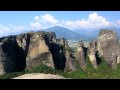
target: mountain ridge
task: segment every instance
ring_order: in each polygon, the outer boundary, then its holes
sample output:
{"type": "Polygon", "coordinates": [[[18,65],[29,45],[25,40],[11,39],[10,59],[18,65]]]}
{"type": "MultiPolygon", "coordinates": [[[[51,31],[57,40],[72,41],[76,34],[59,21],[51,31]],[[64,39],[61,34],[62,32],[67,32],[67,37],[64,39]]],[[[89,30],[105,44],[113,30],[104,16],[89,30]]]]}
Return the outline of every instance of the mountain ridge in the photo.
{"type": "Polygon", "coordinates": [[[68,29],[63,27],[57,26],[53,26],[55,27],[51,27],[47,29],[43,29],[43,31],[50,32],[55,32],[57,37],[58,38],[62,38],[63,37],[67,39],[68,40],[79,40],[80,39],[82,35],[79,34],[68,29]]]}

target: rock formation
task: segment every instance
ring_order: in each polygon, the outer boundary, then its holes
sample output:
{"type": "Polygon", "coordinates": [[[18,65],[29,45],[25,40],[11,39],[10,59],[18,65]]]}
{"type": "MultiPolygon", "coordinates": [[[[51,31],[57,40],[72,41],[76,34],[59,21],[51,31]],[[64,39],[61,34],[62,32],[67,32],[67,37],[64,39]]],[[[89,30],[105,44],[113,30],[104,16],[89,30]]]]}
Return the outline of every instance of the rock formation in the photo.
{"type": "Polygon", "coordinates": [[[9,37],[5,37],[0,39],[0,68],[1,66],[0,72],[1,74],[5,72],[9,72],[16,71],[19,69],[19,71],[23,69],[24,68],[20,68],[26,63],[23,63],[24,57],[24,55],[18,46],[16,40],[15,41],[15,36],[11,36],[9,37]],[[21,61],[20,62],[20,63],[17,62],[21,61]]]}
{"type": "Polygon", "coordinates": [[[66,63],[65,67],[66,65],[65,70],[70,70],[75,71],[76,69],[76,65],[74,64],[74,60],[69,46],[66,40],[65,43],[65,47],[64,45],[65,49],[65,53],[66,63]]]}
{"type": "Polygon", "coordinates": [[[82,40],[80,41],[79,42],[77,48],[77,59],[79,63],[82,70],[85,70],[86,68],[85,53],[84,46],[84,44],[82,40]]]}
{"type": "MultiPolygon", "coordinates": [[[[4,37],[0,38],[0,74],[6,73],[7,72],[22,71],[25,69],[30,69],[40,64],[42,64],[46,65],[55,69],[62,70],[76,70],[76,67],[74,63],[74,59],[69,46],[67,42],[64,38],[58,39],[56,39],[56,36],[54,32],[46,32],[40,31],[42,32],[34,32],[26,33],[18,35],[4,37]]],[[[98,56],[103,58],[112,69],[115,69],[117,64],[119,64],[120,62],[120,49],[119,40],[115,31],[109,30],[101,30],[98,37],[96,41],[91,41],[86,49],[86,47],[84,47],[84,44],[82,40],[79,42],[77,49],[77,58],[80,65],[81,69],[85,70],[86,68],[86,59],[85,61],[86,56],[88,56],[91,63],[96,70],[97,68],[98,60],[98,56]]]]}
{"type": "Polygon", "coordinates": [[[41,63],[42,63],[50,67],[54,68],[53,60],[52,59],[52,55],[49,49],[49,47],[46,43],[46,40],[45,35],[47,35],[43,32],[39,33],[34,33],[30,35],[30,40],[29,47],[26,59],[27,68],[31,68],[41,63]]]}
{"type": "Polygon", "coordinates": [[[87,54],[88,56],[90,61],[95,69],[97,68],[96,53],[95,46],[95,41],[91,41],[90,43],[89,41],[87,54]]]}
{"type": "Polygon", "coordinates": [[[43,64],[56,69],[61,70],[74,70],[76,69],[74,64],[73,62],[73,58],[69,47],[66,40],[64,38],[60,39],[56,39],[56,37],[55,33],[51,32],[44,32],[40,31],[42,32],[33,32],[21,34],[16,36],[12,36],[4,37],[0,38],[0,74],[2,74],[6,72],[21,71],[22,71],[25,69],[29,69],[42,63],[43,64]]]}
{"type": "Polygon", "coordinates": [[[120,50],[119,41],[118,37],[116,32],[111,30],[101,30],[99,33],[99,35],[97,39],[97,48],[99,53],[104,59],[107,63],[108,65],[114,69],[116,68],[117,61],[119,63],[120,50]]]}
{"type": "MultiPolygon", "coordinates": [[[[112,30],[100,30],[99,35],[96,41],[92,41],[88,44],[87,51],[87,55],[85,56],[88,56],[90,61],[91,61],[92,66],[96,69],[97,69],[97,65],[99,64],[101,60],[100,57],[102,57],[111,68],[114,69],[116,68],[116,65],[120,63],[120,46],[118,37],[116,32],[112,30]]],[[[77,49],[77,56],[78,60],[80,63],[81,68],[84,69],[82,68],[86,67],[85,61],[84,57],[85,59],[84,52],[85,52],[83,48],[83,41],[81,41],[80,40],[79,45],[77,49]]]]}

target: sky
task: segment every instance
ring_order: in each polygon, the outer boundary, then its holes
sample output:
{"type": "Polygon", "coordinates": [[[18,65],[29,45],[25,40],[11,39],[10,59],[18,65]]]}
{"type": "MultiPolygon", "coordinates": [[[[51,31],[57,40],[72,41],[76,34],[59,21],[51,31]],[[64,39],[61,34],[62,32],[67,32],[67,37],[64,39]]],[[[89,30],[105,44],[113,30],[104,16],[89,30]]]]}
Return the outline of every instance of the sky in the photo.
{"type": "Polygon", "coordinates": [[[4,36],[14,34],[16,34],[29,31],[40,30],[54,26],[60,26],[65,27],[71,30],[80,29],[92,30],[93,29],[107,27],[116,27],[120,28],[120,11],[0,11],[0,36],[4,36]]]}

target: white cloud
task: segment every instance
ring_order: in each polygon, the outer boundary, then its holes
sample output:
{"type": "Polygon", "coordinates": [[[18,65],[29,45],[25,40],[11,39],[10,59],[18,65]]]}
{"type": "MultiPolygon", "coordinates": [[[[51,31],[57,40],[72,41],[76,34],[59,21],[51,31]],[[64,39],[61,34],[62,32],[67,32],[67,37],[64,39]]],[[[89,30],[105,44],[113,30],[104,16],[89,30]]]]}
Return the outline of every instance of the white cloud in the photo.
{"type": "Polygon", "coordinates": [[[39,16],[35,16],[34,19],[35,21],[39,21],[40,20],[39,16]]]}
{"type": "Polygon", "coordinates": [[[35,30],[40,30],[42,27],[42,25],[38,22],[34,22],[30,23],[30,26],[32,30],[37,29],[35,30]]]}
{"type": "Polygon", "coordinates": [[[85,18],[78,20],[70,20],[72,21],[68,20],[58,20],[53,16],[50,14],[46,14],[34,17],[34,20],[31,24],[30,22],[31,29],[36,29],[40,30],[41,29],[46,28],[57,25],[60,26],[68,28],[73,30],[76,29],[89,29],[87,30],[92,29],[106,27],[110,26],[111,25],[112,25],[110,21],[109,23],[108,19],[107,21],[105,17],[98,15],[99,14],[95,12],[90,14],[89,14],[87,18],[85,18]]]}
{"type": "Polygon", "coordinates": [[[105,26],[109,26],[110,24],[110,22],[106,20],[107,19],[103,17],[98,15],[97,13],[93,13],[89,15],[88,20],[90,22],[96,25],[96,27],[105,26]]]}
{"type": "Polygon", "coordinates": [[[90,14],[89,14],[87,18],[80,19],[76,20],[59,20],[55,18],[55,17],[50,14],[46,14],[38,16],[33,17],[33,21],[32,21],[26,26],[21,25],[17,26],[12,25],[8,26],[3,26],[5,25],[0,24],[0,36],[3,35],[3,36],[5,35],[9,35],[15,33],[23,32],[31,30],[39,30],[53,26],[57,25],[60,26],[68,28],[72,30],[77,29],[89,29],[87,30],[92,29],[106,27],[112,26],[115,27],[120,27],[120,20],[112,22],[108,21],[105,17],[98,15],[99,14],[95,12],[90,14]]]}
{"type": "Polygon", "coordinates": [[[44,14],[46,15],[41,15],[40,18],[41,18],[41,22],[46,23],[53,24],[57,24],[58,22],[58,20],[53,17],[53,16],[49,14],[44,14]]]}
{"type": "Polygon", "coordinates": [[[32,30],[37,29],[35,30],[40,30],[44,28],[50,27],[58,24],[59,21],[56,19],[55,18],[55,17],[49,14],[45,14],[40,16],[35,16],[34,19],[34,21],[30,23],[30,27],[32,30]]]}
{"type": "Polygon", "coordinates": [[[25,26],[15,26],[11,25],[9,26],[5,26],[1,24],[0,25],[0,38],[2,36],[6,36],[19,33],[23,32],[27,29],[26,28],[25,26]]]}
{"type": "Polygon", "coordinates": [[[10,28],[3,26],[5,25],[0,24],[0,36],[4,36],[9,35],[10,31],[11,33],[10,28]]]}
{"type": "Polygon", "coordinates": [[[91,13],[93,14],[89,14],[87,19],[84,19],[84,18],[80,20],[72,21],[68,21],[70,20],[66,21],[65,20],[61,23],[64,23],[64,26],[68,27],[66,28],[75,29],[81,29],[79,28],[85,29],[96,28],[105,27],[110,25],[110,22],[106,20],[107,19],[103,17],[98,15],[97,13],[91,13]]]}

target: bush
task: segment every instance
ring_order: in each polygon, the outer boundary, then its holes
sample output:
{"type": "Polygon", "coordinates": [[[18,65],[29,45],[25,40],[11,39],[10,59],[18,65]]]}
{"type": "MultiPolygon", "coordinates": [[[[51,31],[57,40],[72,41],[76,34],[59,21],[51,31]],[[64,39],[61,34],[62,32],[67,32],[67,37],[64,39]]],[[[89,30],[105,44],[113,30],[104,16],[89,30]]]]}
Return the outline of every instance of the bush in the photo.
{"type": "Polygon", "coordinates": [[[6,73],[2,75],[0,75],[0,79],[11,79],[18,76],[25,74],[24,70],[23,72],[18,72],[6,73]]]}
{"type": "Polygon", "coordinates": [[[0,75],[0,79],[11,79],[18,76],[25,74],[34,73],[44,73],[48,74],[46,73],[54,74],[59,73],[60,75],[61,71],[56,70],[46,66],[42,64],[39,65],[29,70],[27,70],[20,72],[19,72],[5,73],[4,75],[0,75]]]}
{"type": "Polygon", "coordinates": [[[28,73],[47,73],[45,74],[49,73],[54,74],[58,71],[54,69],[52,69],[52,68],[42,64],[39,65],[29,70],[28,73]]]}
{"type": "Polygon", "coordinates": [[[94,69],[91,64],[91,63],[87,57],[87,70],[85,71],[81,70],[77,60],[75,60],[76,65],[77,63],[77,69],[79,70],[75,71],[64,71],[64,72],[62,71],[53,69],[42,64],[39,65],[29,70],[26,70],[22,72],[18,72],[6,73],[4,75],[0,75],[0,79],[11,79],[18,76],[25,74],[34,73],[46,73],[46,74],[48,73],[53,74],[57,74],[65,77],[65,78],[80,79],[116,79],[120,78],[120,64],[116,66],[118,67],[117,68],[116,70],[112,70],[106,63],[103,59],[102,62],[98,65],[98,69],[94,69]]]}

